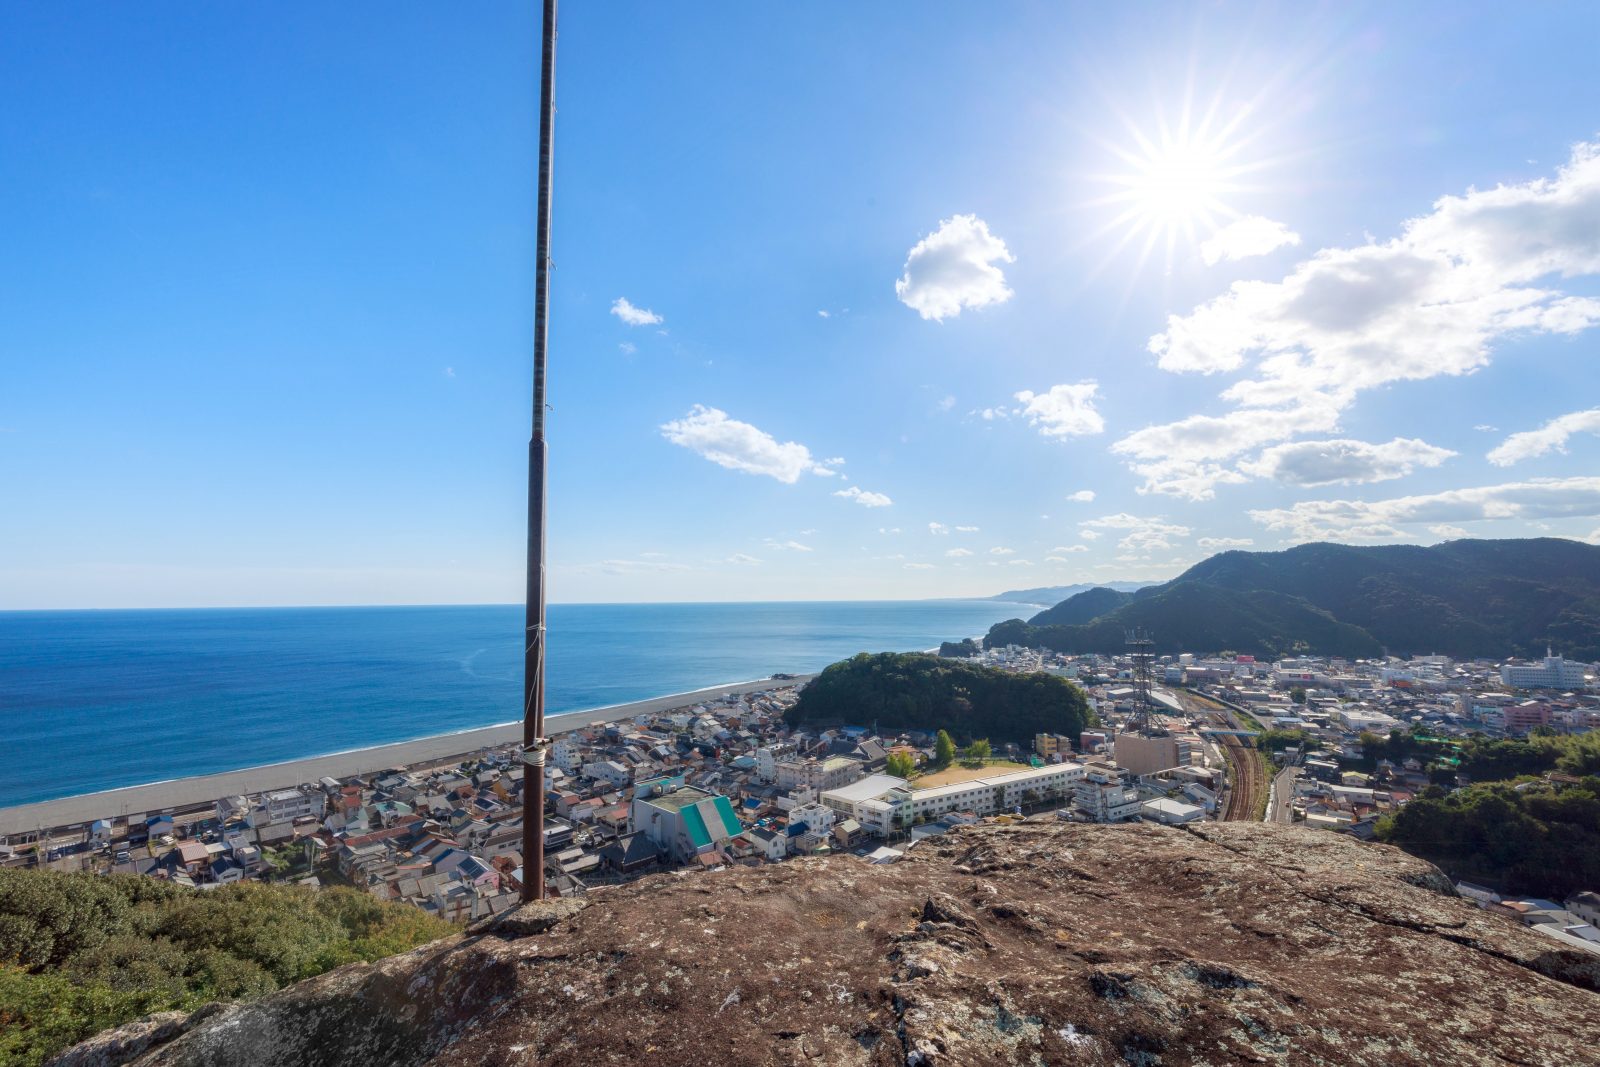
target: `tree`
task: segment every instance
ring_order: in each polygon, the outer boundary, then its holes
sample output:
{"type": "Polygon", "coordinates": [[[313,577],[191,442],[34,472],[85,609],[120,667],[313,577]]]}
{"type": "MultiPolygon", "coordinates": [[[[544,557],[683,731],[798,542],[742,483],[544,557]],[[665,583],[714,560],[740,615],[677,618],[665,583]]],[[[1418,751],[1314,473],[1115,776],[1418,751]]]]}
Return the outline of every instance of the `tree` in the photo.
{"type": "Polygon", "coordinates": [[[785,712],[785,720],[792,725],[873,722],[881,729],[947,730],[955,738],[985,737],[1028,743],[1041,731],[1073,736],[1096,721],[1082,690],[1067,679],[1043,673],[1017,675],[964,660],[917,654],[862,654],[829,666],[804,689],[795,705],[785,712]]]}
{"type": "Polygon", "coordinates": [[[976,739],[967,746],[965,753],[966,760],[975,763],[985,761],[992,757],[992,747],[989,739],[976,739]]]}
{"type": "Polygon", "coordinates": [[[1296,686],[1290,690],[1290,696],[1293,703],[1303,705],[1306,703],[1307,694],[1305,688],[1296,686]]]}
{"type": "Polygon", "coordinates": [[[901,752],[895,752],[888,755],[886,770],[888,774],[908,780],[915,772],[915,760],[909,753],[901,752]]]}
{"type": "Polygon", "coordinates": [[[956,749],[953,740],[946,730],[940,729],[937,735],[935,749],[935,764],[940,767],[947,767],[955,759],[956,749]]]}

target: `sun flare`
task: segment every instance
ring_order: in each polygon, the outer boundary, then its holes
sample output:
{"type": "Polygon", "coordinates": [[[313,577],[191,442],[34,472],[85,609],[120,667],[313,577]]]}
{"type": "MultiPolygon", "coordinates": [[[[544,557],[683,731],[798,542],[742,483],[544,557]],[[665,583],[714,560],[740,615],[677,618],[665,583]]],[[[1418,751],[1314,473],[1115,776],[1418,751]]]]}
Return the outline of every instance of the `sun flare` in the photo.
{"type": "Polygon", "coordinates": [[[1242,159],[1247,141],[1238,132],[1248,108],[1227,122],[1218,122],[1216,103],[1202,116],[1193,116],[1186,107],[1175,125],[1160,118],[1147,129],[1125,119],[1122,143],[1103,142],[1103,147],[1120,163],[1117,170],[1096,176],[1096,182],[1106,191],[1091,203],[1115,210],[1093,236],[1121,231],[1111,254],[1132,243],[1142,244],[1138,260],[1143,265],[1157,245],[1164,245],[1169,270],[1179,242],[1193,247],[1243,215],[1234,202],[1252,189],[1242,179],[1262,166],[1262,162],[1242,159]]]}

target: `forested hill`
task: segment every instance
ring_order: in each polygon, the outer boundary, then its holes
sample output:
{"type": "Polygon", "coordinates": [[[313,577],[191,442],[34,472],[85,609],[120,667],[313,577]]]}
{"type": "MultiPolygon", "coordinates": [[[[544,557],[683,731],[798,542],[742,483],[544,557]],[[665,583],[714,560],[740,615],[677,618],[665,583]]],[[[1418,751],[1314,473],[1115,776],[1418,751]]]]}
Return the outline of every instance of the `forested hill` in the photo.
{"type": "Polygon", "coordinates": [[[1043,673],[1018,674],[956,660],[920,654],[863,653],[828,667],[802,690],[799,701],[784,714],[789,723],[877,725],[881,729],[947,730],[961,743],[980,738],[1031,744],[1034,735],[1043,732],[1063,733],[1075,738],[1083,729],[1097,722],[1080,688],[1060,677],[1043,673]]]}
{"type": "Polygon", "coordinates": [[[1015,643],[1070,652],[1111,652],[1123,649],[1126,630],[1139,625],[1152,632],[1159,652],[1229,650],[1271,657],[1297,652],[1347,656],[1445,654],[1461,657],[1541,656],[1548,645],[1573,659],[1600,660],[1600,547],[1561,538],[1451,541],[1433,547],[1308,544],[1279,552],[1226,551],[1203,561],[1170,582],[1129,593],[1100,588],[1078,594],[1028,620],[1010,620],[990,629],[990,643],[1015,643]]]}

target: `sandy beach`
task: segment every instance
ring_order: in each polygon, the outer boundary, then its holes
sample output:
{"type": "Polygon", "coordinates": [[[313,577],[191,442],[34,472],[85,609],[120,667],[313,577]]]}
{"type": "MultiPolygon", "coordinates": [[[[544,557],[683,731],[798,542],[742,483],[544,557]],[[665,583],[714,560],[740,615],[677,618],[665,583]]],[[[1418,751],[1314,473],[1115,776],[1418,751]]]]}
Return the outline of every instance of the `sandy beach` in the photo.
{"type": "MultiPolygon", "coordinates": [[[[315,782],[326,776],[340,778],[390,768],[438,761],[521,740],[522,723],[515,722],[285,762],[104,791],[0,809],[0,836],[40,828],[67,827],[101,818],[207,806],[221,796],[252,793],[315,782]]],[[[796,675],[793,680],[758,679],[597,709],[547,716],[546,733],[551,736],[588,725],[673,709],[728,695],[754,692],[806,682],[815,675],[796,675]]]]}

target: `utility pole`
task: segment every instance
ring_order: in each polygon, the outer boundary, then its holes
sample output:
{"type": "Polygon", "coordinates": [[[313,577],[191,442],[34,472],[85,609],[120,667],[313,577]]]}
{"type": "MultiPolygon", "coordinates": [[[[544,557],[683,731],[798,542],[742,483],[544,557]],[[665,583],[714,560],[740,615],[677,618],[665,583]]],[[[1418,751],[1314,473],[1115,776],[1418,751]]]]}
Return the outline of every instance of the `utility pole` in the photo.
{"type": "Polygon", "coordinates": [[[544,898],[544,845],[542,833],[545,784],[544,764],[549,741],[544,735],[546,616],[546,447],[545,434],[552,151],[554,114],[554,82],[557,0],[544,0],[543,8],[537,210],[532,436],[529,444],[523,755],[523,799],[524,805],[522,902],[544,898]]]}

